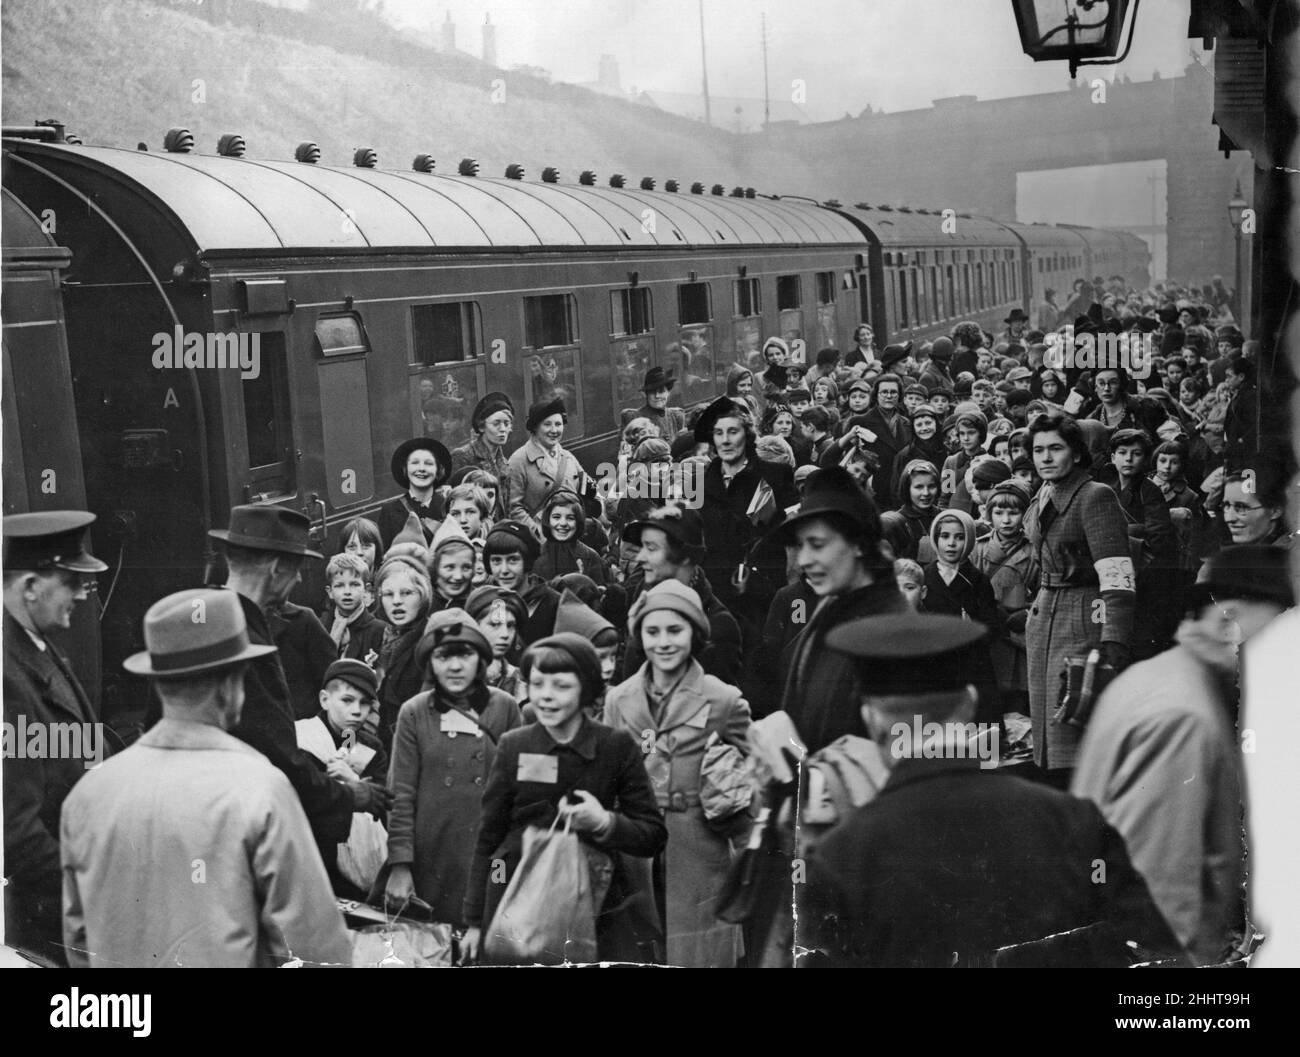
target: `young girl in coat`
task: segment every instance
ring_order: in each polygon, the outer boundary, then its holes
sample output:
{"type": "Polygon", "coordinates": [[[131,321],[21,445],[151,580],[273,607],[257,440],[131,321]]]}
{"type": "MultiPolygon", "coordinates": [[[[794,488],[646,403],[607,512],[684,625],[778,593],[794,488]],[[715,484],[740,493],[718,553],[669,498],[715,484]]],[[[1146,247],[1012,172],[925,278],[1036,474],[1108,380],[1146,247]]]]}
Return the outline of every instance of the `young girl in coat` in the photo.
{"type": "Polygon", "coordinates": [[[707,821],[700,799],[702,761],[712,735],[747,754],[747,733],[751,723],[749,707],[739,689],[705,673],[695,656],[707,641],[709,625],[697,592],[673,579],[654,585],[638,599],[629,617],[629,631],[641,641],[647,660],[632,677],[607,692],[605,722],[638,738],[648,750],[644,758],[659,806],[667,813],[668,845],[656,866],[656,892],[661,893],[666,929],[668,964],[695,967],[732,967],[743,953],[739,927],[718,921],[712,912],[731,865],[733,840],[743,842],[752,820],[744,809],[717,821],[707,821]]]}
{"type": "Polygon", "coordinates": [[[923,563],[933,559],[933,552],[929,545],[929,532],[938,511],[939,474],[930,461],[918,458],[911,461],[903,469],[899,479],[898,491],[904,500],[897,513],[903,518],[908,530],[909,544],[896,558],[909,558],[923,563]]]}
{"type": "Polygon", "coordinates": [[[463,915],[468,928],[460,946],[465,963],[481,958],[484,929],[492,923],[498,905],[521,858],[524,833],[530,825],[546,828],[559,816],[569,818],[586,851],[593,874],[593,894],[608,885],[595,909],[598,956],[605,961],[653,961],[659,933],[647,896],[636,893],[630,880],[628,857],[650,858],[663,849],[667,833],[642,758],[640,736],[614,730],[590,718],[585,709],[603,689],[599,659],[590,643],[575,633],[565,632],[539,640],[523,655],[522,672],[538,721],[509,732],[501,739],[484,791],[463,915]],[[497,862],[505,864],[504,876],[497,874],[497,862]]]}
{"type": "MultiPolygon", "coordinates": [[[[925,608],[927,612],[948,614],[981,623],[992,633],[997,633],[1001,623],[991,583],[969,560],[975,545],[975,522],[968,513],[956,509],[941,511],[930,526],[930,540],[937,557],[925,567],[925,608]]],[[[1001,714],[997,698],[996,681],[987,643],[977,662],[979,702],[976,717],[980,722],[997,721],[1001,714]]]]}
{"type": "Polygon", "coordinates": [[[467,600],[466,609],[479,625],[492,649],[492,659],[487,670],[487,685],[508,692],[517,702],[522,700],[526,693],[518,667],[510,662],[510,655],[515,654],[518,644],[518,628],[527,617],[527,609],[521,597],[514,592],[488,584],[473,589],[467,600]]]}
{"type": "Polygon", "coordinates": [[[518,705],[507,693],[486,686],[486,670],[493,652],[481,631],[465,610],[453,608],[434,613],[416,651],[418,668],[429,678],[430,687],[404,702],[397,716],[389,778],[395,796],[389,819],[389,872],[384,893],[389,903],[401,905],[414,895],[431,905],[434,920],[460,926],[484,785],[500,737],[521,723],[518,705]]]}
{"type": "Polygon", "coordinates": [[[599,553],[582,541],[587,521],[581,498],[572,491],[560,490],[548,499],[542,511],[541,522],[545,539],[541,548],[541,553],[532,570],[541,579],[548,581],[562,575],[575,572],[588,576],[599,586],[603,586],[606,578],[604,566],[599,553]]]}
{"type": "Polygon", "coordinates": [[[386,625],[377,666],[382,672],[377,713],[377,734],[386,752],[390,751],[394,727],[401,704],[421,689],[423,676],[415,662],[415,648],[422,637],[432,595],[432,589],[426,569],[420,561],[405,555],[395,555],[386,559],[375,576],[374,589],[379,599],[386,625]]]}

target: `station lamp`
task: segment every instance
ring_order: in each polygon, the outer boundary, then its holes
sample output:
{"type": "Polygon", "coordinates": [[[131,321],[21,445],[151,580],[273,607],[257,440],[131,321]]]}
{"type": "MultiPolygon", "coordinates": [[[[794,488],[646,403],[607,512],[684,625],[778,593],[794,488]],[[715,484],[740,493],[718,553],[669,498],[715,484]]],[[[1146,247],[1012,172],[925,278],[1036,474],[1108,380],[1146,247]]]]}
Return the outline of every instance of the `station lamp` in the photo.
{"type": "Polygon", "coordinates": [[[1072,79],[1081,65],[1112,65],[1123,60],[1130,47],[1139,0],[1131,0],[1134,13],[1123,54],[1119,54],[1119,47],[1130,0],[1012,0],[1023,51],[1036,62],[1068,60],[1072,79]]]}

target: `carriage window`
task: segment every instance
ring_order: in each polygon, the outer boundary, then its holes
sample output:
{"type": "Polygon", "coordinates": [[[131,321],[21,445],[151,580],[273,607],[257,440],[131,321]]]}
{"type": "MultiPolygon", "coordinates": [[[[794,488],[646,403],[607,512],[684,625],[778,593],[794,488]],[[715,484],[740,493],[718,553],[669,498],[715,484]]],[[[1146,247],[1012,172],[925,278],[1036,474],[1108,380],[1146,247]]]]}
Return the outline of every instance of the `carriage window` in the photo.
{"type": "Polygon", "coordinates": [[[578,339],[577,312],[576,300],[572,293],[524,297],[525,327],[525,345],[531,348],[540,348],[575,344],[578,339]]]}
{"type": "Polygon", "coordinates": [[[928,270],[929,274],[929,293],[932,318],[936,320],[942,319],[944,315],[940,293],[938,270],[937,266],[931,265],[928,270]]]}
{"type": "Polygon", "coordinates": [[[563,401],[570,417],[565,429],[565,441],[583,436],[585,432],[584,411],[580,381],[581,376],[580,355],[578,349],[562,349],[534,354],[528,357],[528,368],[525,374],[526,406],[560,397],[563,401]]]}
{"type": "Polygon", "coordinates": [[[637,288],[613,290],[610,294],[612,326],[611,333],[618,335],[632,335],[650,333],[653,329],[653,322],[651,293],[648,288],[638,287],[637,288]]]}
{"type": "Polygon", "coordinates": [[[358,318],[351,315],[347,316],[327,317],[319,319],[316,325],[314,338],[316,350],[320,355],[327,357],[361,354],[369,353],[369,344],[364,330],[358,318]]]}
{"type": "Polygon", "coordinates": [[[717,366],[714,361],[713,348],[713,328],[706,324],[682,325],[678,332],[678,339],[666,347],[663,364],[676,375],[679,384],[670,397],[670,403],[688,405],[709,399],[715,395],[717,366]]]}
{"type": "Polygon", "coordinates": [[[734,281],[734,316],[739,317],[758,316],[761,312],[761,293],[760,282],[758,278],[747,278],[734,281]]]}
{"type": "Polygon", "coordinates": [[[256,377],[244,378],[241,383],[244,408],[245,431],[250,477],[250,493],[285,494],[293,491],[293,461],[291,457],[292,440],[288,373],[284,334],[277,332],[247,334],[247,339],[258,344],[261,369],[256,377]]]}
{"type": "Polygon", "coordinates": [[[326,487],[330,504],[336,508],[366,500],[374,494],[373,454],[366,361],[357,359],[317,364],[326,487]]]}
{"type": "Polygon", "coordinates": [[[472,435],[471,422],[472,410],[485,391],[483,383],[484,371],[482,365],[470,363],[411,373],[408,380],[412,435],[435,437],[451,448],[461,444],[472,435]]]}
{"type": "Polygon", "coordinates": [[[778,311],[798,309],[802,305],[801,288],[801,277],[797,275],[777,276],[777,305],[778,311]]]}
{"type": "Polygon", "coordinates": [[[947,314],[948,318],[954,318],[958,315],[957,302],[957,294],[955,270],[954,265],[948,264],[946,268],[946,280],[945,287],[947,314]]]}
{"type": "Polygon", "coordinates": [[[712,320],[711,292],[709,283],[683,283],[678,286],[678,321],[680,325],[707,323],[712,320]]]}
{"type": "Polygon", "coordinates": [[[823,305],[836,303],[836,276],[834,271],[829,272],[816,272],[817,302],[823,305]]]}
{"type": "Polygon", "coordinates": [[[482,354],[481,321],[477,302],[456,302],[413,306],[411,310],[412,326],[412,364],[423,366],[459,362],[477,358],[482,354]]]}
{"type": "Polygon", "coordinates": [[[962,286],[963,294],[962,299],[964,312],[968,312],[972,310],[971,283],[971,265],[965,262],[962,266],[962,286]]]}

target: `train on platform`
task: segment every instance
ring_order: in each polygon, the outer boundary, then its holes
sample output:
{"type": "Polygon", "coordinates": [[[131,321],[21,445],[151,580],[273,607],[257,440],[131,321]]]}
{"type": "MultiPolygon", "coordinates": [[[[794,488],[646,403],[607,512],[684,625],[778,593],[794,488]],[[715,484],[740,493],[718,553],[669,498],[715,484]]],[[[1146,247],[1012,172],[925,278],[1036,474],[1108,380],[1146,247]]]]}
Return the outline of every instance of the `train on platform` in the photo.
{"type": "MultiPolygon", "coordinates": [[[[756,363],[765,337],[779,334],[811,359],[823,346],[849,349],[856,324],[870,323],[878,341],[925,340],[970,319],[996,334],[1013,307],[1031,312],[1050,285],[1067,297],[1074,277],[1119,274],[1141,288],[1148,283],[1149,253],[1136,236],[1073,226],[1025,225],[936,210],[831,202],[613,175],[603,187],[590,171],[569,183],[549,168],[534,182],[515,164],[500,179],[483,176],[470,158],[445,175],[423,154],[407,169],[381,168],[372,150],[359,149],[350,166],[325,166],[314,144],[301,144],[293,160],[254,159],[236,134],[221,137],[216,154],[199,153],[188,130],[171,129],[160,152],[71,143],[56,123],[3,131],[4,511],[81,507],[95,512],[94,549],[109,565],[93,625],[80,627],[84,683],[101,687],[106,717],[138,704],[142,688],[120,671],[120,659],[142,646],[141,617],[152,600],[203,581],[216,559],[208,534],[239,503],[279,503],[307,513],[323,551],[337,550],[341,525],[395,495],[389,453],[409,435],[434,435],[451,447],[468,439],[470,412],[484,392],[504,390],[521,409],[558,394],[571,409],[565,442],[591,470],[616,450],[622,410],[640,405],[643,373],[661,364],[679,379],[673,398],[690,407],[720,396],[732,363],[756,363]]],[[[305,579],[298,599],[314,607],[323,598],[319,570],[305,579]]]]}

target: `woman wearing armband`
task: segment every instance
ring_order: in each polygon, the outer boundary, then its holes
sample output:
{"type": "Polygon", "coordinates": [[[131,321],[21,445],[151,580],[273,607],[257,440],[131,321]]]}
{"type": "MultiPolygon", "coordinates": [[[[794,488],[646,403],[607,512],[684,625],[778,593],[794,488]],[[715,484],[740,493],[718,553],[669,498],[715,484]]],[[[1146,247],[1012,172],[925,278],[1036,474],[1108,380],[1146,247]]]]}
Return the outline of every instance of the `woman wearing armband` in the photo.
{"type": "Polygon", "coordinates": [[[1054,716],[1062,696],[1062,675],[1068,659],[1085,657],[1098,648],[1102,665],[1119,670],[1127,664],[1134,617],[1135,577],[1124,515],[1114,491],[1088,477],[1088,446],[1078,423],[1064,414],[1042,415],[1030,425],[1029,442],[1036,471],[1044,483],[1025,517],[1025,530],[1041,569],[1040,588],[1027,622],[1026,639],[1034,761],[1048,783],[1066,789],[1075,762],[1081,730],[1054,716]]]}

